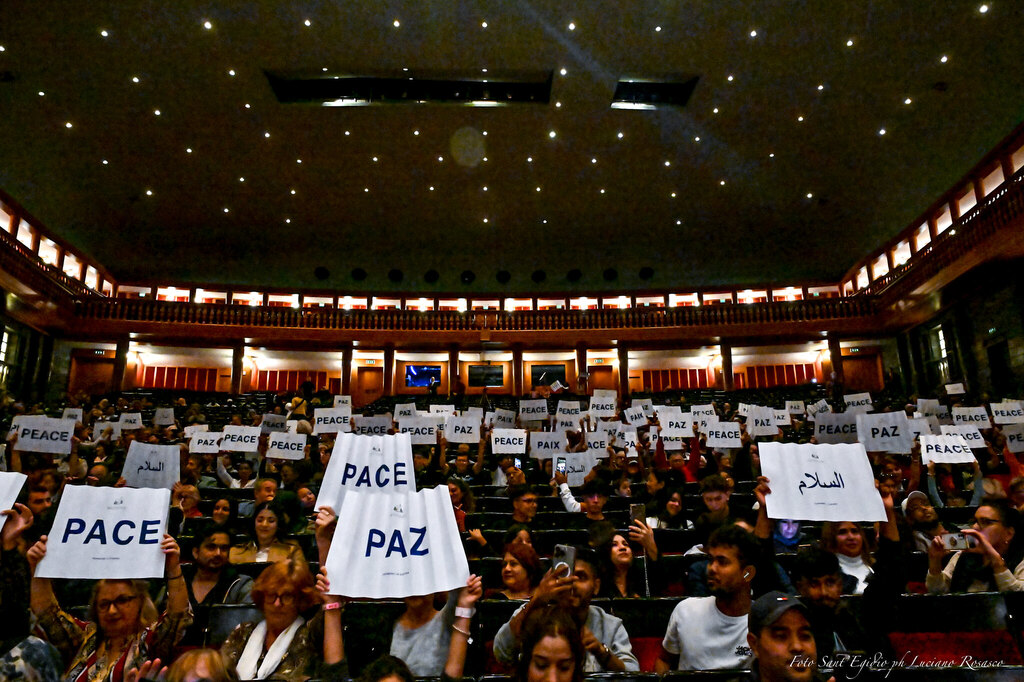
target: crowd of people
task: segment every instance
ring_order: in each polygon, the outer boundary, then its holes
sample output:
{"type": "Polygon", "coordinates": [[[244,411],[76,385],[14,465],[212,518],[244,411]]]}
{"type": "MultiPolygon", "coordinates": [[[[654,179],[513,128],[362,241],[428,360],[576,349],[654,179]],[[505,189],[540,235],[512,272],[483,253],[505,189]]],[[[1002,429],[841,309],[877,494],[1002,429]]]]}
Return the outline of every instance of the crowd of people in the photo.
{"type": "MultiPolygon", "coordinates": [[[[350,669],[344,646],[344,588],[344,576],[328,576],[324,565],[338,521],[335,509],[318,505],[317,496],[334,448],[334,434],[312,434],[313,396],[309,393],[250,404],[241,400],[213,407],[174,401],[175,423],[113,432],[105,420],[128,411],[151,415],[156,405],[144,397],[116,396],[96,401],[79,395],[52,409],[82,408],[69,456],[56,456],[20,450],[16,433],[8,436],[5,466],[29,476],[14,507],[5,511],[0,558],[0,678],[86,682],[135,680],[327,679],[462,678],[479,600],[518,603],[496,634],[486,669],[526,680],[579,680],[586,673],[626,671],[749,670],[754,679],[817,679],[819,661],[841,653],[892,653],[887,635],[897,597],[908,592],[1024,591],[1024,473],[998,426],[986,429],[974,465],[923,464],[918,444],[908,453],[867,453],[886,519],[875,524],[769,518],[771,481],[761,473],[759,441],[814,442],[806,416],[797,414],[773,436],[749,437],[744,419],[728,401],[714,404],[719,420],[740,422],[741,448],[711,448],[695,424],[681,451],[666,451],[656,411],[639,427],[637,444],[622,448],[612,437],[581,485],[573,486],[551,459],[492,453],[486,419],[477,444],[448,443],[441,431],[435,444],[412,446],[416,484],[421,488],[446,485],[471,566],[500,565],[446,595],[404,596],[404,610],[389,624],[389,654],[358,670],[350,669]],[[122,469],[131,441],[180,446],[180,477],[172,492],[169,524],[160,546],[165,556],[165,584],[113,579],[96,581],[86,598],[81,587],[33,575],[47,551],[48,533],[66,486],[123,486],[122,469]],[[285,415],[308,440],[302,460],[267,459],[265,437],[256,452],[191,453],[182,430],[192,424],[259,426],[264,412],[285,415]],[[605,608],[609,601],[682,596],[664,624],[658,655],[642,662],[624,621],[605,608]],[[249,603],[259,614],[210,647],[211,606],[249,603]],[[959,529],[943,514],[946,507],[967,507],[973,520],[959,529]],[[574,545],[568,562],[550,561],[551,545],[574,545]],[[947,539],[960,532],[970,546],[953,552],[947,539]],[[857,610],[844,595],[861,595],[857,610]]],[[[565,435],[565,453],[587,450],[585,433],[600,422],[586,416],[565,435]]],[[[6,416],[45,412],[14,403],[6,416]]],[[[894,401],[875,409],[914,411],[914,405],[894,401]]],[[[675,394],[665,401],[685,405],[685,395],[675,394]]],[[[528,426],[552,430],[554,420],[528,426]]]]}

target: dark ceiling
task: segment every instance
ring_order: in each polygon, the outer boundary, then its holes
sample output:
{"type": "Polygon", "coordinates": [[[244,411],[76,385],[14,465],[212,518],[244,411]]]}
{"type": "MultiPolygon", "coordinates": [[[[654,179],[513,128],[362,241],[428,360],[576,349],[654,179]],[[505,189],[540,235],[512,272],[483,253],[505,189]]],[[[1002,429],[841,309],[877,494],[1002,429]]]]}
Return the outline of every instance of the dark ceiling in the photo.
{"type": "Polygon", "coordinates": [[[122,281],[218,283],[355,291],[404,290],[450,292],[572,291],[835,281],[859,258],[910,223],[1023,119],[1024,69],[1020,65],[1024,12],[1011,0],[987,3],[898,0],[887,2],[450,2],[74,2],[3,0],[0,17],[0,186],[47,227],[103,264],[122,281]],[[553,72],[550,103],[488,108],[433,103],[346,107],[278,103],[265,71],[341,75],[553,72]],[[687,106],[644,111],[610,109],[616,82],[625,77],[688,78],[700,77],[687,106]],[[530,277],[538,269],[547,275],[540,285],[530,277]],[[459,277],[465,270],[476,276],[468,286],[459,277]]]}

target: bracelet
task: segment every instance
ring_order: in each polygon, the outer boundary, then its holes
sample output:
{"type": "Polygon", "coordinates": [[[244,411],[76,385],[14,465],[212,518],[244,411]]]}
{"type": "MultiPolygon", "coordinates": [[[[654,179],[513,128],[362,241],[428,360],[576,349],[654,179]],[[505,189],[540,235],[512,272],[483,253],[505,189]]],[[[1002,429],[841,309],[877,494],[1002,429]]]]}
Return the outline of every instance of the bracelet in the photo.
{"type": "Polygon", "coordinates": [[[463,635],[467,638],[467,644],[473,644],[473,639],[468,631],[462,629],[452,624],[453,631],[457,632],[463,635]]]}
{"type": "Polygon", "coordinates": [[[340,602],[330,602],[323,604],[322,609],[325,611],[339,610],[343,608],[343,604],[340,602]]]}
{"type": "Polygon", "coordinates": [[[457,606],[454,611],[456,617],[461,618],[466,618],[471,619],[475,615],[476,609],[457,606]]]}

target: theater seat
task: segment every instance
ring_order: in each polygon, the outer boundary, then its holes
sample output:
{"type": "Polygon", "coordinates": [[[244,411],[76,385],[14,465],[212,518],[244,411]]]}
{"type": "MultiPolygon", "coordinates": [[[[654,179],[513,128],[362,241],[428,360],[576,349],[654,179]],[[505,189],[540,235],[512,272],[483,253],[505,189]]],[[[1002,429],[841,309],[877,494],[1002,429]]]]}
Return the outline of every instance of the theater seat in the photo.
{"type": "Polygon", "coordinates": [[[910,632],[890,633],[889,641],[897,655],[897,660],[906,653],[908,664],[919,665],[943,662],[960,665],[967,659],[978,661],[1001,661],[1008,665],[1020,665],[1023,661],[1013,636],[1008,631],[982,632],[967,632],[951,630],[944,632],[910,632]]]}
{"type": "Polygon", "coordinates": [[[219,648],[235,628],[242,623],[251,622],[257,622],[263,619],[261,611],[253,605],[223,605],[217,604],[209,607],[209,616],[208,625],[204,642],[204,646],[210,648],[219,648]]]}
{"type": "Polygon", "coordinates": [[[661,650],[663,637],[629,637],[633,652],[639,663],[641,672],[652,673],[655,671],[655,663],[659,658],[661,650]]]}

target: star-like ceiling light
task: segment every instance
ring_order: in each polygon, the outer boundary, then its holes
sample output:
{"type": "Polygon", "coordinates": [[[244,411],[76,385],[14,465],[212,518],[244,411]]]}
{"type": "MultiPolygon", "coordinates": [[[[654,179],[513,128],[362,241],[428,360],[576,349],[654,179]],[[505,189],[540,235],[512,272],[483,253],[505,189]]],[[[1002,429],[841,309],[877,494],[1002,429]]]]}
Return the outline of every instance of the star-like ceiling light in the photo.
{"type": "Polygon", "coordinates": [[[985,14],[989,11],[990,7],[986,4],[983,4],[978,7],[978,12],[981,14],[985,14]]]}
{"type": "Polygon", "coordinates": [[[392,22],[394,28],[399,28],[400,26],[401,25],[399,20],[397,19],[396,19],[392,22]]]}
{"type": "Polygon", "coordinates": [[[948,56],[946,55],[942,55],[939,61],[944,64],[948,62],[948,56]]]}
{"type": "Polygon", "coordinates": [[[105,38],[109,36],[109,32],[106,30],[104,29],[99,31],[100,35],[105,38]]]}
{"type": "Polygon", "coordinates": [[[752,29],[749,34],[750,39],[751,38],[756,38],[758,34],[757,30],[756,29],[752,29]]]}
{"type": "Polygon", "coordinates": [[[212,23],[208,20],[203,21],[203,27],[207,30],[211,30],[213,27],[212,23]]]}
{"type": "Polygon", "coordinates": [[[561,68],[559,73],[560,73],[561,76],[566,76],[567,74],[567,69],[563,68],[561,68]]]}
{"type": "Polygon", "coordinates": [[[852,47],[854,44],[854,40],[851,38],[846,41],[846,46],[848,47],[852,47]]]}
{"type": "Polygon", "coordinates": [[[307,18],[303,22],[304,26],[309,27],[311,27],[311,20],[307,18]]]}
{"type": "Polygon", "coordinates": [[[574,22],[570,22],[568,25],[568,30],[570,31],[574,31],[576,28],[576,26],[574,22]]]}
{"type": "Polygon", "coordinates": [[[880,128],[878,131],[878,135],[880,136],[884,136],[887,132],[885,128],[880,128]]]}

